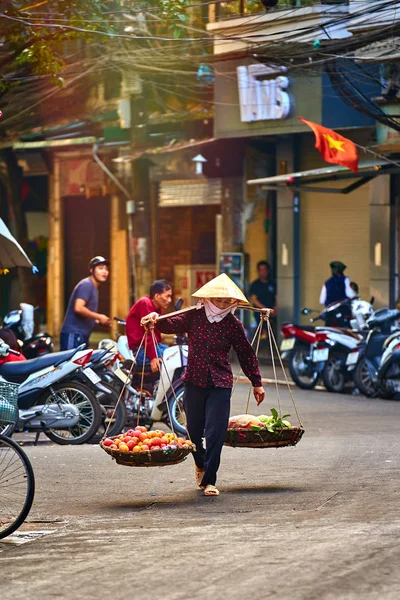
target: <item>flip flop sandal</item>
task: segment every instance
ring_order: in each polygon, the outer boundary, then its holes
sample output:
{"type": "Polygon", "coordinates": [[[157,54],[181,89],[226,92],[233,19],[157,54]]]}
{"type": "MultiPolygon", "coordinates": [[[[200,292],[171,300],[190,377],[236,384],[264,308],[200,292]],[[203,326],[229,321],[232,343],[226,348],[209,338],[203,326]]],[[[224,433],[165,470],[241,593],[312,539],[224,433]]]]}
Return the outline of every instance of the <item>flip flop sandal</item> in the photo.
{"type": "Polygon", "coordinates": [[[205,470],[204,469],[200,470],[195,467],[195,477],[197,485],[202,489],[205,489],[205,486],[202,486],[201,484],[204,474],[205,470]]]}
{"type": "Polygon", "coordinates": [[[219,491],[214,485],[210,485],[210,484],[206,486],[204,490],[204,495],[207,496],[219,496],[219,491]]]}

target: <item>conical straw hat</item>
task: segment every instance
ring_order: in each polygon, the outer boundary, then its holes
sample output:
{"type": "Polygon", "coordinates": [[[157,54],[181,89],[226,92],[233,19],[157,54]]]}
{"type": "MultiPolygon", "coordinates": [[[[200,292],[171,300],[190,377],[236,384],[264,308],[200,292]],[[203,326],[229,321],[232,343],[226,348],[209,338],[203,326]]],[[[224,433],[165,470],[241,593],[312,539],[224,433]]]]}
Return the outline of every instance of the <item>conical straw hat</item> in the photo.
{"type": "Polygon", "coordinates": [[[195,298],[231,298],[239,301],[240,304],[248,305],[249,303],[243,293],[235,283],[234,283],[224,272],[207,283],[194,293],[191,296],[195,298]]]}

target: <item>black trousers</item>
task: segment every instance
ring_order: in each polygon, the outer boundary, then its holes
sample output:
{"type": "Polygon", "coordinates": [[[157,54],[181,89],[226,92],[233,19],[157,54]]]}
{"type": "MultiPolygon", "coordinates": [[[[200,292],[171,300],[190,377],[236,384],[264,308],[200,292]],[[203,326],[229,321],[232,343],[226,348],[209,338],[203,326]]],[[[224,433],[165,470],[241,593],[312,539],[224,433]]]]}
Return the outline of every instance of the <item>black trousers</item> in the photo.
{"type": "Polygon", "coordinates": [[[205,471],[201,485],[215,485],[218,470],[220,463],[220,458],[226,434],[229,419],[231,388],[224,388],[210,387],[204,388],[196,386],[190,383],[185,383],[184,408],[187,420],[187,428],[191,439],[196,446],[196,451],[194,455],[195,464],[200,469],[205,469],[205,471]],[[206,449],[203,444],[203,437],[205,438],[206,449]]]}

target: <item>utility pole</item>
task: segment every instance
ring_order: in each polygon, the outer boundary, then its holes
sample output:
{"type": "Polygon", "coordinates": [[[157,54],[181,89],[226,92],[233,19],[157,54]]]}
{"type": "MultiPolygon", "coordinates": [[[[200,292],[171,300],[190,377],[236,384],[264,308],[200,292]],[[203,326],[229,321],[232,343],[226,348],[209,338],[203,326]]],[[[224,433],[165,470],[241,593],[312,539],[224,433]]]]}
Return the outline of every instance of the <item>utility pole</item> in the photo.
{"type": "MultiPolygon", "coordinates": [[[[135,262],[136,279],[134,288],[136,294],[135,301],[142,296],[148,294],[152,279],[152,275],[151,228],[151,213],[149,167],[151,163],[147,157],[143,156],[132,161],[132,197],[136,212],[131,216],[133,225],[132,230],[133,238],[129,243],[134,245],[132,252],[135,262]]],[[[148,135],[146,103],[143,91],[141,95],[131,96],[131,137],[132,147],[134,151],[146,150],[148,146],[148,135]]]]}

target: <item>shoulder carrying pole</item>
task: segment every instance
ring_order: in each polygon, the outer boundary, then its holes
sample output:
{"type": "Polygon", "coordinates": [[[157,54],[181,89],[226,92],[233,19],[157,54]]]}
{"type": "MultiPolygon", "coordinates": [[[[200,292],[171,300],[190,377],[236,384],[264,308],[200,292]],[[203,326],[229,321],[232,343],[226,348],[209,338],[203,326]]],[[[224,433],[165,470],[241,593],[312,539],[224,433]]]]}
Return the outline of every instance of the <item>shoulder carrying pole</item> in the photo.
{"type": "MultiPolygon", "coordinates": [[[[273,311],[273,309],[267,308],[262,309],[250,306],[243,305],[239,305],[238,308],[255,312],[259,312],[268,319],[270,315],[273,311]]],[[[177,316],[186,312],[196,309],[197,307],[195,304],[194,306],[190,306],[183,309],[166,314],[160,316],[158,320],[162,320],[171,317],[177,316]]]]}

